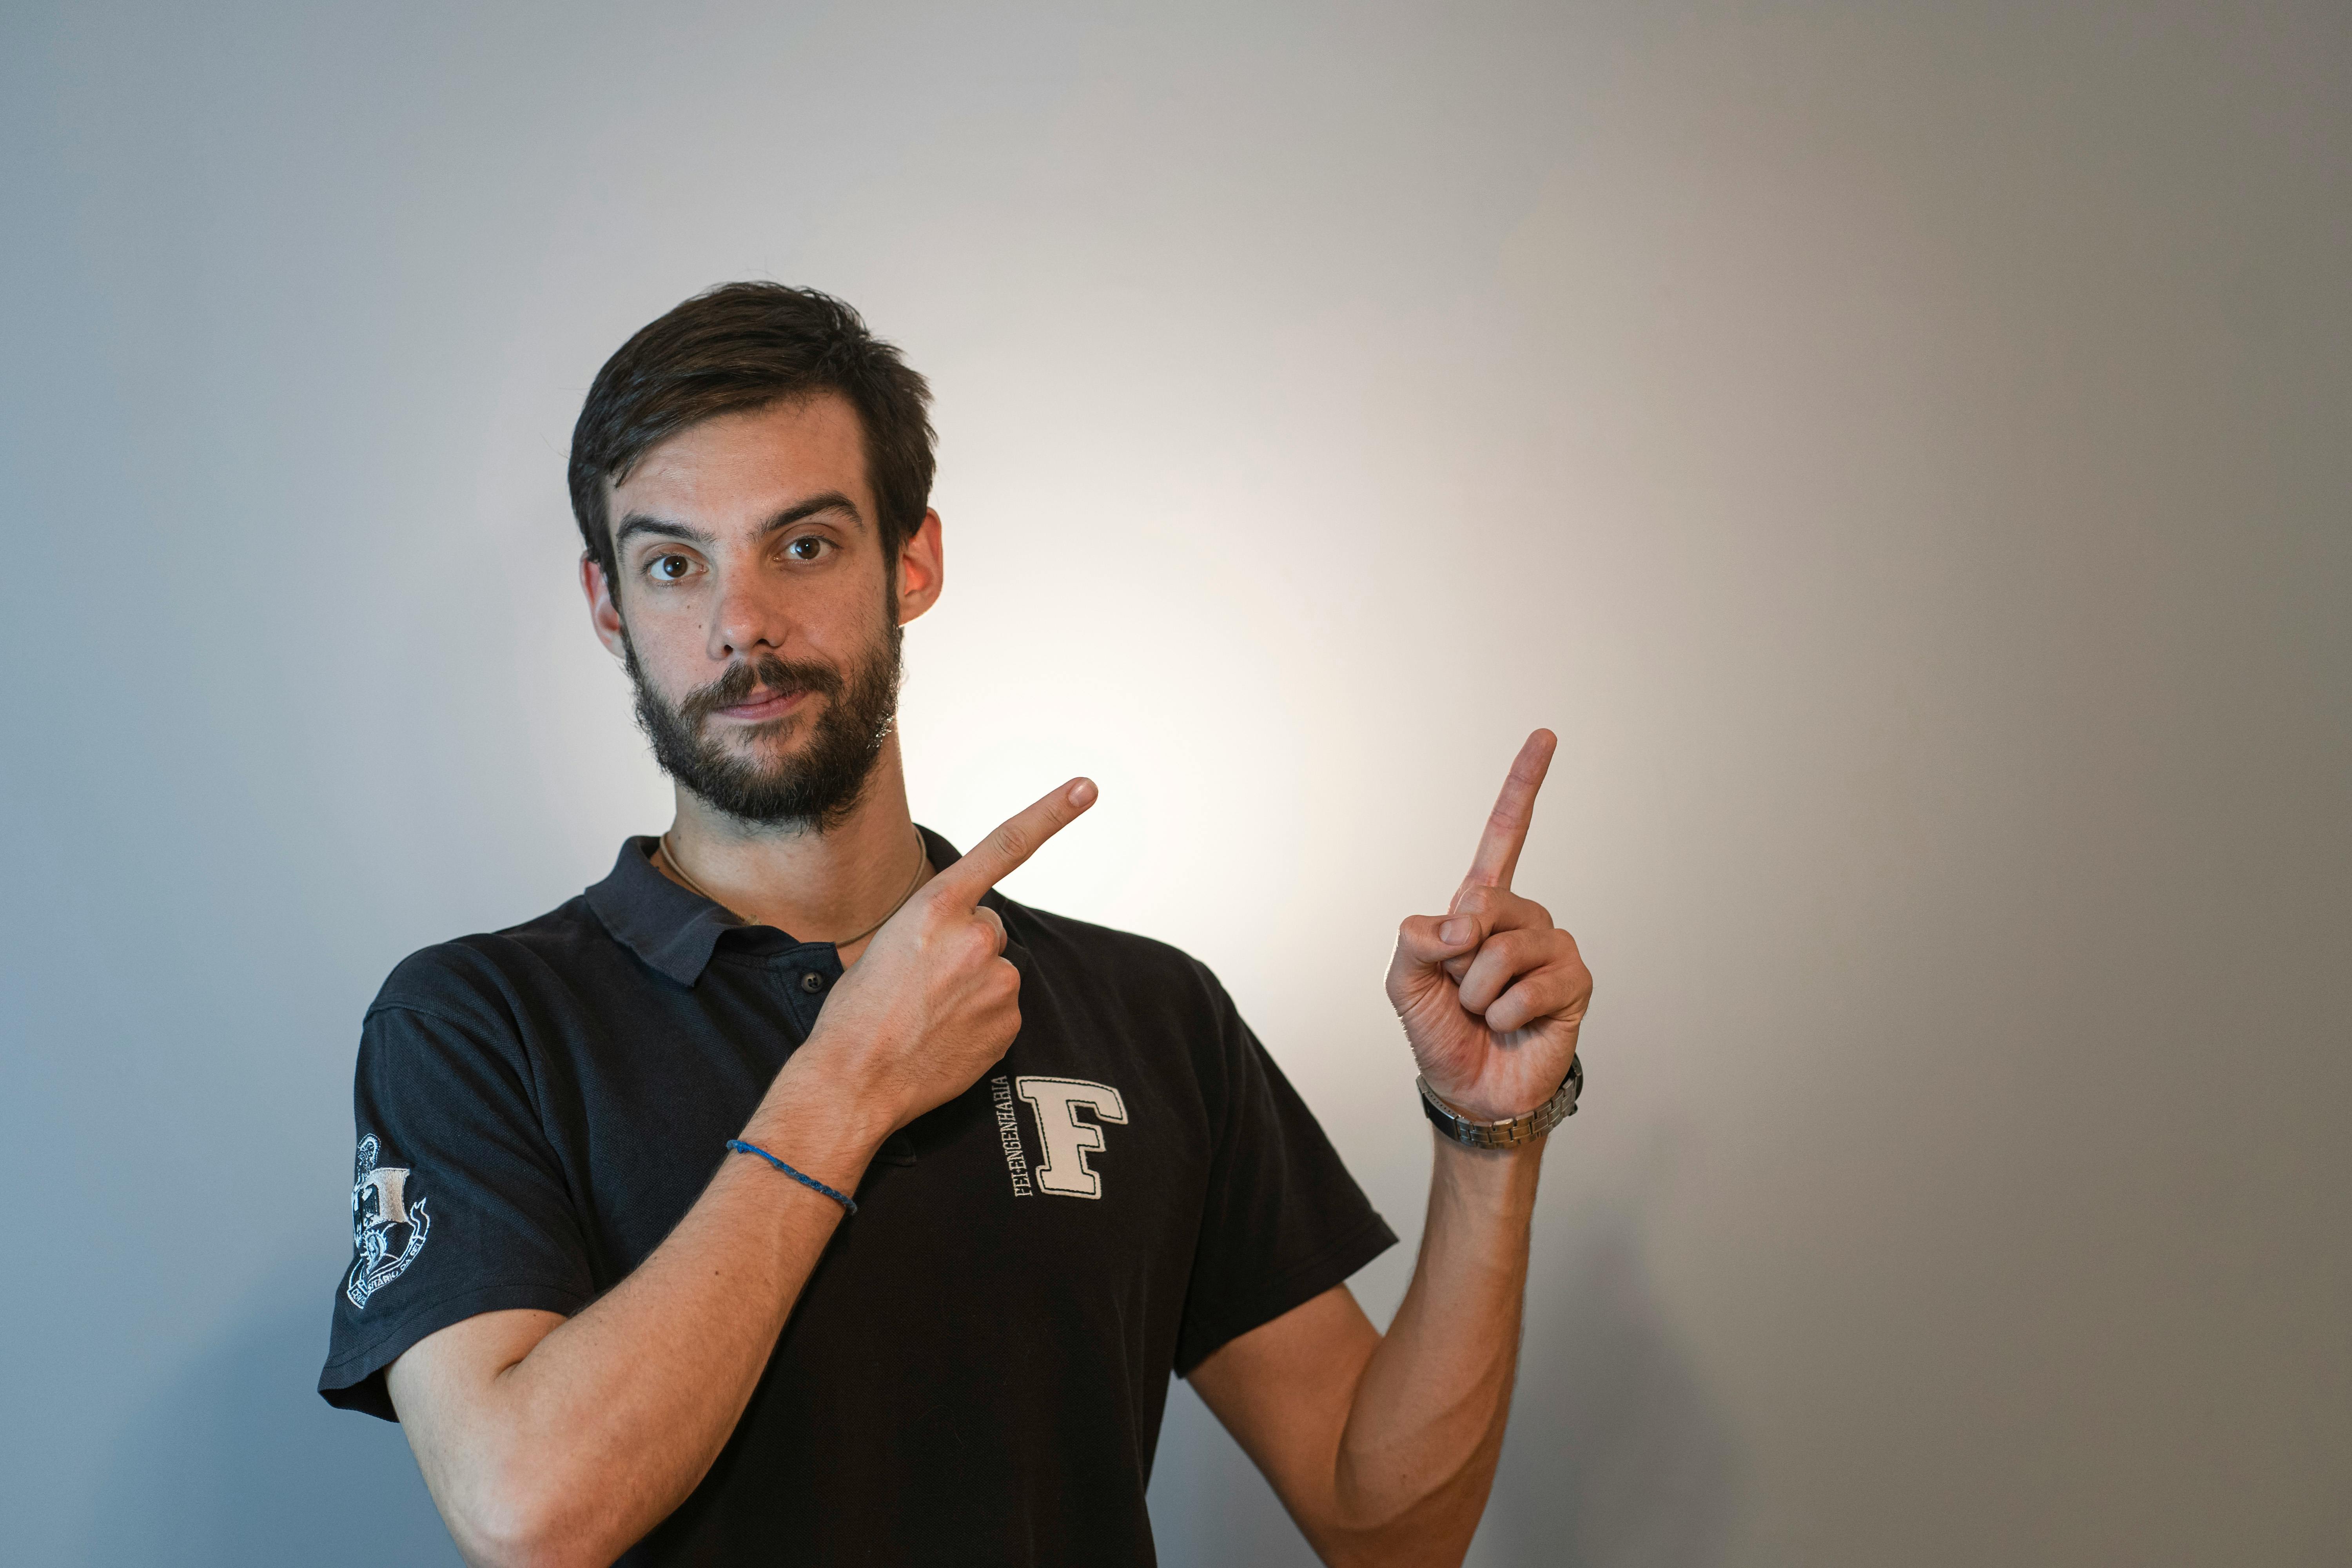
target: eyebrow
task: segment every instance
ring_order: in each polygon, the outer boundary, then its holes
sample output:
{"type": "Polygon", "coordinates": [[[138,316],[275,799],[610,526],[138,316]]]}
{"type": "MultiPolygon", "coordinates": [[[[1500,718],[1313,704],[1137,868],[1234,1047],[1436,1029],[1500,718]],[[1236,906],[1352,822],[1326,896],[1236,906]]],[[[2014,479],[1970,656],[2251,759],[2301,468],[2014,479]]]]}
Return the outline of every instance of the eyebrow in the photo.
{"type": "Polygon", "coordinates": [[[640,513],[632,513],[624,519],[614,533],[614,547],[617,551],[635,536],[645,535],[674,539],[706,545],[713,542],[714,534],[681,523],[640,513]]]}
{"type": "MultiPolygon", "coordinates": [[[[671,520],[634,512],[624,518],[614,533],[614,549],[618,552],[634,537],[644,535],[677,540],[707,547],[715,542],[715,533],[671,520]]],[[[853,500],[839,492],[823,492],[780,511],[761,524],[758,532],[761,538],[823,512],[844,511],[856,522],[864,521],[853,500]]]]}
{"type": "Polygon", "coordinates": [[[779,512],[761,527],[760,533],[763,536],[792,526],[819,513],[836,510],[847,513],[852,521],[862,523],[863,520],[853,501],[841,492],[823,492],[779,512]]]}

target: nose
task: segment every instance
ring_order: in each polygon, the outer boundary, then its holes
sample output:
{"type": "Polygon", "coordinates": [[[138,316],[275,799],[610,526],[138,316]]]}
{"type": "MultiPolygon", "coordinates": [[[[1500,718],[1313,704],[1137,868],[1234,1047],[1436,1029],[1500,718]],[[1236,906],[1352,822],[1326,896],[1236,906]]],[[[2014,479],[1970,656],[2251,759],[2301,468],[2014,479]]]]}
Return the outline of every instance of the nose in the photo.
{"type": "Polygon", "coordinates": [[[789,623],[774,595],[762,593],[758,573],[732,574],[733,581],[722,580],[708,630],[707,653],[714,662],[725,662],[766,651],[780,652],[789,635],[789,623]]]}

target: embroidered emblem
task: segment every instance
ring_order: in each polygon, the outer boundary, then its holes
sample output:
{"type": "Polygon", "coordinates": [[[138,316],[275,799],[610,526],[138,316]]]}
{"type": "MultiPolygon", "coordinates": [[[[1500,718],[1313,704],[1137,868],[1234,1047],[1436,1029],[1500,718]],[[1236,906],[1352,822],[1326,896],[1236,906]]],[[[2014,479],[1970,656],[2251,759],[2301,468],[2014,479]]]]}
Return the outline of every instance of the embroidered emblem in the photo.
{"type": "Polygon", "coordinates": [[[379,1141],[371,1134],[358,1145],[352,1202],[356,1256],[344,1293],[355,1307],[363,1310],[373,1294],[399,1277],[417,1257],[425,1242],[429,1223],[425,1199],[418,1198],[412,1206],[405,1201],[405,1186],[411,1169],[378,1165],[379,1141]],[[394,1231],[404,1228],[408,1233],[399,1253],[393,1254],[394,1231]]]}
{"type": "Polygon", "coordinates": [[[1045,1161],[1034,1170],[1035,1188],[1055,1195],[1097,1199],[1102,1194],[1102,1178],[1088,1163],[1088,1152],[1105,1149],[1105,1126],[1125,1124],[1129,1119],[1119,1092],[1110,1086],[1086,1080],[1025,1074],[1013,1079],[1013,1091],[1030,1105],[1036,1119],[1045,1161]],[[1093,1121],[1080,1121],[1073,1112],[1081,1107],[1092,1114],[1093,1121]]]}

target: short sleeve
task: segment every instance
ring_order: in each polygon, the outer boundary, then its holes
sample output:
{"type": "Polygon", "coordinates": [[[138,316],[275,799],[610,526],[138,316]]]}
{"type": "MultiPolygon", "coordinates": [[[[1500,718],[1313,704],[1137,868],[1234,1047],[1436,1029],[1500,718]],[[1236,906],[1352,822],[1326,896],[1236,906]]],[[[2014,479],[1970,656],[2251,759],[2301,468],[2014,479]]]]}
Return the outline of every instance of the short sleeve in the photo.
{"type": "Polygon", "coordinates": [[[587,1250],[566,1183],[537,1112],[527,1058],[510,1026],[502,1029],[496,1006],[470,1003],[460,985],[444,999],[378,1000],[364,1020],[355,1077],[356,1143],[352,1194],[353,1255],[336,1289],[329,1355],[318,1387],[328,1403],[395,1420],[383,1371],[405,1350],[435,1331],[477,1314],[516,1308],[574,1313],[593,1295],[587,1250]]]}
{"type": "Polygon", "coordinates": [[[1397,1237],[1356,1184],[1315,1118],[1220,987],[1215,989],[1223,1096],[1201,1227],[1178,1338],[1175,1370],[1184,1376],[1222,1345],[1325,1292],[1395,1243],[1397,1237]]]}

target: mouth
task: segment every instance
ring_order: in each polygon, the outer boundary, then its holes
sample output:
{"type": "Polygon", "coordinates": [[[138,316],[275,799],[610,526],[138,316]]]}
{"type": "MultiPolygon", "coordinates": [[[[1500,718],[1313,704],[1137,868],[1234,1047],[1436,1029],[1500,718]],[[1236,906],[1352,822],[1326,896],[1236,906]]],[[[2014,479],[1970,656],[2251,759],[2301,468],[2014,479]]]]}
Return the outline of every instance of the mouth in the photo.
{"type": "Polygon", "coordinates": [[[742,723],[758,723],[782,718],[793,711],[804,701],[808,694],[804,689],[756,690],[745,702],[714,709],[713,716],[742,723]]]}

